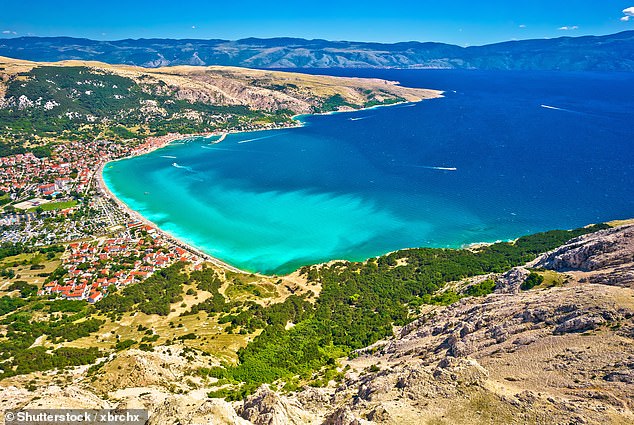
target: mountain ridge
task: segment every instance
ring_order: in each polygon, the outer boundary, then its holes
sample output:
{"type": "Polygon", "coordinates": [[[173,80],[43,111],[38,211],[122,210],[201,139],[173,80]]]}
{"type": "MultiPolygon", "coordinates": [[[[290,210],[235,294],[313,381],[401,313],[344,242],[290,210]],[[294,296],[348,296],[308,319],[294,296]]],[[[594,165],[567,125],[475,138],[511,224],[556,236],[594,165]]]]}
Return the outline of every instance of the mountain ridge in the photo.
{"type": "Polygon", "coordinates": [[[397,82],[375,79],[345,78],[232,67],[176,66],[150,69],[126,65],[113,65],[94,61],[72,60],[50,63],[10,59],[0,56],[0,146],[7,142],[12,148],[0,150],[0,156],[16,153],[22,142],[34,135],[45,138],[76,137],[75,131],[95,137],[116,127],[127,126],[135,132],[123,131],[127,139],[168,133],[193,134],[233,130],[252,130],[297,125],[292,115],[352,110],[407,101],[412,102],[442,96],[440,91],[402,87],[397,82]]]}
{"type": "Polygon", "coordinates": [[[444,43],[411,41],[392,43],[337,41],[283,37],[266,39],[253,37],[236,40],[208,39],[172,39],[162,38],[103,41],[62,36],[58,37],[23,37],[0,39],[0,56],[39,61],[93,60],[114,64],[125,64],[152,68],[181,65],[212,65],[271,68],[403,68],[509,70],[634,71],[634,31],[624,31],[619,33],[600,36],[561,37],[550,39],[533,39],[508,41],[485,45],[464,47],[444,43]]]}

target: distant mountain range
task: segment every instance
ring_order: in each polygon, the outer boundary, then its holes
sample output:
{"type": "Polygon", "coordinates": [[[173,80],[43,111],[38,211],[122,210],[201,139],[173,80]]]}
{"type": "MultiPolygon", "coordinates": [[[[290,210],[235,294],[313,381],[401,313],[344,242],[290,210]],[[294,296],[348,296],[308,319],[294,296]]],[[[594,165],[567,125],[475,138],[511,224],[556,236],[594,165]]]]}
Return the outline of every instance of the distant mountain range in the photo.
{"type": "Polygon", "coordinates": [[[65,37],[25,37],[0,39],[0,56],[37,61],[92,60],[115,64],[127,64],[152,68],[164,66],[187,65],[219,65],[258,68],[411,68],[514,70],[599,70],[634,71],[634,30],[610,35],[512,41],[482,46],[464,47],[440,43],[403,42],[391,44],[282,38],[265,39],[249,38],[235,41],[184,39],[130,39],[115,41],[102,41],[65,37]]]}

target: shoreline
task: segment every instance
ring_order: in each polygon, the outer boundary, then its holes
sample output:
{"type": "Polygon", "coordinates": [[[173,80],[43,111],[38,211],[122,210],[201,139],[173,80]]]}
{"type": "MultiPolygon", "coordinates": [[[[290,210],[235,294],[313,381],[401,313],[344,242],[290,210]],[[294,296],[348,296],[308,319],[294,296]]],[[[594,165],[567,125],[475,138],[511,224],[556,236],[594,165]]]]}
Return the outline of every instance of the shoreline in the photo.
{"type": "MultiPolygon", "coordinates": [[[[213,144],[221,143],[230,134],[236,134],[285,129],[300,128],[306,125],[300,117],[327,115],[332,115],[342,113],[360,112],[381,107],[392,107],[407,104],[416,104],[426,100],[430,100],[435,98],[429,98],[416,101],[405,101],[387,105],[376,105],[364,108],[318,113],[297,114],[291,117],[295,124],[291,125],[282,125],[269,128],[246,130],[236,130],[216,131],[208,133],[187,134],[169,133],[163,136],[151,137],[138,147],[132,150],[130,154],[123,157],[101,162],[94,174],[95,187],[104,196],[114,201],[120,209],[126,213],[133,219],[152,227],[172,244],[186,250],[202,259],[228,271],[243,274],[269,276],[256,272],[250,272],[236,267],[206,253],[186,242],[170,234],[135,210],[131,208],[111,191],[106,184],[103,177],[103,172],[106,166],[110,163],[142,156],[164,148],[176,141],[192,138],[220,136],[213,144]]],[[[443,97],[441,93],[436,99],[443,97]]]]}
{"type": "MultiPolygon", "coordinates": [[[[191,245],[173,236],[135,210],[131,208],[116,196],[107,186],[103,178],[103,171],[106,165],[112,161],[108,161],[100,163],[95,175],[96,189],[104,196],[114,201],[120,209],[130,216],[131,220],[136,220],[153,228],[172,245],[179,247],[198,257],[204,261],[209,262],[221,268],[235,273],[246,274],[256,274],[235,267],[221,260],[203,252],[191,245]]],[[[161,149],[156,148],[151,151],[161,149]]]]}

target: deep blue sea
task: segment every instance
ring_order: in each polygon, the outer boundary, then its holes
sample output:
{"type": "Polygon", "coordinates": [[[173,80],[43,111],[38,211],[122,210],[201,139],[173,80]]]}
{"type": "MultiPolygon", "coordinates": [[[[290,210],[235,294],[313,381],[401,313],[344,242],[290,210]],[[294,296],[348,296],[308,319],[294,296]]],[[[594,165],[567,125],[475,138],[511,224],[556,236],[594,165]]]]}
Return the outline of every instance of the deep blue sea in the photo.
{"type": "Polygon", "coordinates": [[[239,268],[266,273],[287,273],[303,265],[335,259],[360,260],[405,247],[458,247],[469,243],[508,240],[525,234],[557,228],[567,229],[608,220],[634,217],[634,74],[451,71],[443,70],[318,70],[310,73],[381,78],[400,81],[403,85],[445,90],[445,98],[342,114],[304,117],[305,127],[230,135],[218,145],[204,138],[178,142],[150,154],[109,164],[103,173],[107,185],[120,199],[173,235],[239,268]]]}

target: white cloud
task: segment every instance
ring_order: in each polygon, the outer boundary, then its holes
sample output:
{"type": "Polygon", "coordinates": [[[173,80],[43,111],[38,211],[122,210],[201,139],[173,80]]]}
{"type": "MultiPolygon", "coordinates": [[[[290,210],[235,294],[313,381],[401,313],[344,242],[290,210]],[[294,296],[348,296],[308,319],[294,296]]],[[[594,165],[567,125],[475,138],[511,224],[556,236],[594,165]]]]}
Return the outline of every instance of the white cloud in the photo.
{"type": "Polygon", "coordinates": [[[194,25],[193,24],[191,28],[193,29],[196,29],[196,26],[194,25]]]}
{"type": "Polygon", "coordinates": [[[628,16],[624,16],[619,19],[624,22],[628,22],[630,20],[631,16],[627,15],[628,16]]]}
{"type": "Polygon", "coordinates": [[[626,22],[630,21],[634,16],[634,6],[626,8],[622,11],[625,16],[621,17],[620,21],[626,22]]]}
{"type": "Polygon", "coordinates": [[[14,31],[9,30],[6,30],[2,31],[2,34],[9,35],[16,35],[18,34],[14,31]]]}
{"type": "Polygon", "coordinates": [[[523,29],[528,27],[524,24],[522,24],[518,26],[520,27],[518,28],[522,28],[523,29]]]}
{"type": "Polygon", "coordinates": [[[564,26],[557,29],[561,31],[566,31],[577,30],[579,27],[575,25],[576,26],[564,26]]]}

